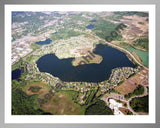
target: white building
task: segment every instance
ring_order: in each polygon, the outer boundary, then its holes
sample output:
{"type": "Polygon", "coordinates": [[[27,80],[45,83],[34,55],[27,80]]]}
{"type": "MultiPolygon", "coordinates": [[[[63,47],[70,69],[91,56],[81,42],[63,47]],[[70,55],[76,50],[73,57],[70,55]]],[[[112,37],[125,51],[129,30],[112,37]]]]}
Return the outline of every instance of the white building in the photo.
{"type": "Polygon", "coordinates": [[[123,106],[122,103],[119,103],[117,102],[113,99],[109,99],[109,107],[114,110],[114,115],[125,115],[119,110],[120,109],[118,108],[123,106]]]}

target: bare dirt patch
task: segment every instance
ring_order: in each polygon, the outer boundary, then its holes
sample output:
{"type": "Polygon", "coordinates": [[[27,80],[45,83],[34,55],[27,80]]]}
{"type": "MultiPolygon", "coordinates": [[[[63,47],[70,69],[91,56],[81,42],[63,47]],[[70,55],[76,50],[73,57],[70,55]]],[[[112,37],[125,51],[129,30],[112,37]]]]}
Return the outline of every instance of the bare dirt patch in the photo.
{"type": "Polygon", "coordinates": [[[94,48],[89,46],[89,47],[84,48],[83,46],[79,46],[79,47],[74,48],[76,49],[72,49],[71,48],[70,53],[76,55],[76,57],[80,57],[86,55],[90,52],[92,52],[94,48]]]}
{"type": "Polygon", "coordinates": [[[145,78],[139,73],[134,76],[130,78],[130,80],[135,82],[137,84],[141,84],[141,83],[145,78]]]}
{"type": "Polygon", "coordinates": [[[128,26],[124,29],[126,30],[122,32],[123,38],[124,41],[128,43],[132,42],[139,38],[141,36],[148,36],[148,28],[149,30],[148,24],[148,20],[147,22],[148,17],[142,17],[135,15],[131,15],[133,16],[122,16],[125,18],[120,21],[126,25],[128,26]]]}
{"type": "Polygon", "coordinates": [[[130,110],[125,108],[119,107],[119,109],[123,114],[128,115],[126,114],[130,112],[131,114],[130,110]]]}
{"type": "Polygon", "coordinates": [[[149,75],[149,71],[145,69],[143,70],[141,70],[140,73],[145,76],[148,76],[149,75]]]}
{"type": "Polygon", "coordinates": [[[125,95],[132,92],[136,89],[137,85],[132,84],[132,83],[127,80],[124,82],[124,83],[119,86],[115,87],[115,90],[119,92],[123,95],[125,95]]]}
{"type": "Polygon", "coordinates": [[[106,94],[102,97],[106,98],[112,95],[108,93],[106,94]]]}

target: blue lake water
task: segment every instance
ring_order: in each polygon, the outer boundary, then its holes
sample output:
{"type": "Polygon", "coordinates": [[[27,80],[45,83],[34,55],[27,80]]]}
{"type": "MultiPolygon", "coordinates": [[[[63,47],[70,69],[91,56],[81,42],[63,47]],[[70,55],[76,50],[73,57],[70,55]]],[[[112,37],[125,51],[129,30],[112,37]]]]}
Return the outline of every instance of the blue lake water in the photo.
{"type": "Polygon", "coordinates": [[[93,23],[98,21],[94,20],[91,20],[92,21],[89,21],[93,23]]]}
{"type": "Polygon", "coordinates": [[[57,32],[53,32],[55,33],[52,33],[52,35],[57,34],[57,32]]]}
{"type": "Polygon", "coordinates": [[[93,26],[95,25],[91,24],[85,27],[88,29],[93,29],[95,27],[93,26]]]}
{"type": "MultiPolygon", "coordinates": [[[[127,58],[126,54],[114,48],[110,47],[106,45],[97,45],[96,49],[95,49],[94,53],[101,55],[103,57],[103,61],[99,64],[88,64],[76,66],[72,66],[72,64],[71,63],[74,58],[62,59],[58,59],[56,55],[55,57],[55,54],[48,54],[43,56],[37,61],[37,65],[41,73],[42,72],[47,72],[51,74],[56,77],[60,78],[63,81],[73,81],[92,82],[100,82],[106,80],[110,77],[111,71],[113,69],[119,67],[137,67],[127,58]]],[[[90,57],[93,57],[91,54],[90,57]]],[[[84,60],[86,63],[88,62],[84,60]]]]}
{"type": "Polygon", "coordinates": [[[21,70],[20,69],[16,69],[12,71],[12,80],[20,78],[21,74],[21,70]]]}
{"type": "Polygon", "coordinates": [[[50,44],[52,40],[49,38],[44,41],[40,41],[36,42],[36,44],[41,45],[43,45],[50,44]]]}

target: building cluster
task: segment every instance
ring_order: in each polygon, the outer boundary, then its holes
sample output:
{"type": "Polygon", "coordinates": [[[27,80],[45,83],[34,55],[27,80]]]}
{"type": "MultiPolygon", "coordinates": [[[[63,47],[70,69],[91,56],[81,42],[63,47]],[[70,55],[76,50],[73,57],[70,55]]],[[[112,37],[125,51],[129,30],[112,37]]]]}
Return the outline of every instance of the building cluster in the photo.
{"type": "Polygon", "coordinates": [[[12,65],[16,62],[21,58],[25,56],[31,52],[33,50],[31,49],[29,44],[22,41],[16,41],[12,43],[12,55],[11,59],[12,65]]]}
{"type": "Polygon", "coordinates": [[[117,84],[121,82],[119,81],[124,81],[125,79],[129,78],[129,76],[138,72],[140,70],[137,68],[127,67],[123,67],[121,68],[117,68],[112,70],[112,73],[109,79],[110,80],[112,84],[117,84]]]}

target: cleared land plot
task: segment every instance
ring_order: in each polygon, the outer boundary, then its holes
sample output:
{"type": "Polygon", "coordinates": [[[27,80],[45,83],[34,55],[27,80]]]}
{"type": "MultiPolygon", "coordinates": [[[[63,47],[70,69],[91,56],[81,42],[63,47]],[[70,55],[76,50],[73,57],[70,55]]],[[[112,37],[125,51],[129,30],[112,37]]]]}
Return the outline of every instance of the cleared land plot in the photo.
{"type": "Polygon", "coordinates": [[[108,97],[112,95],[108,93],[107,93],[103,96],[103,98],[107,98],[108,97]]]}
{"type": "Polygon", "coordinates": [[[131,16],[122,16],[126,19],[122,19],[121,22],[128,25],[122,35],[123,35],[123,39],[127,42],[133,41],[137,39],[137,37],[142,36],[148,36],[148,23],[147,18],[149,17],[142,17],[135,15],[131,16]]]}
{"type": "Polygon", "coordinates": [[[91,55],[89,53],[89,55],[82,57],[78,57],[73,60],[72,63],[74,66],[85,64],[97,63],[97,64],[101,63],[102,59],[103,60],[101,56],[95,54],[91,55]]]}
{"type": "Polygon", "coordinates": [[[144,92],[145,91],[143,86],[142,85],[138,85],[138,86],[133,92],[126,95],[125,96],[126,99],[128,99],[134,96],[142,95],[144,92]]]}
{"type": "Polygon", "coordinates": [[[134,76],[133,76],[127,80],[119,86],[115,87],[115,90],[119,92],[123,95],[125,95],[129,93],[132,93],[140,83],[141,85],[143,80],[144,82],[145,78],[142,74],[141,76],[141,73],[142,71],[139,72],[139,73],[134,76]]]}
{"type": "Polygon", "coordinates": [[[119,86],[115,87],[115,90],[121,93],[121,95],[125,95],[132,92],[136,89],[137,85],[132,84],[132,83],[127,80],[124,82],[124,83],[119,86]]]}
{"type": "Polygon", "coordinates": [[[148,76],[149,75],[149,71],[144,69],[145,70],[141,70],[140,72],[141,74],[146,76],[147,75],[148,76]]]}
{"type": "Polygon", "coordinates": [[[145,81],[142,82],[143,85],[149,85],[149,82],[145,80],[145,81]]]}
{"type": "Polygon", "coordinates": [[[130,110],[125,108],[119,107],[119,109],[123,114],[128,115],[133,115],[133,114],[130,110]]]}
{"type": "Polygon", "coordinates": [[[129,80],[133,81],[137,84],[141,84],[141,83],[145,78],[139,73],[137,74],[129,79],[129,80]]]}

